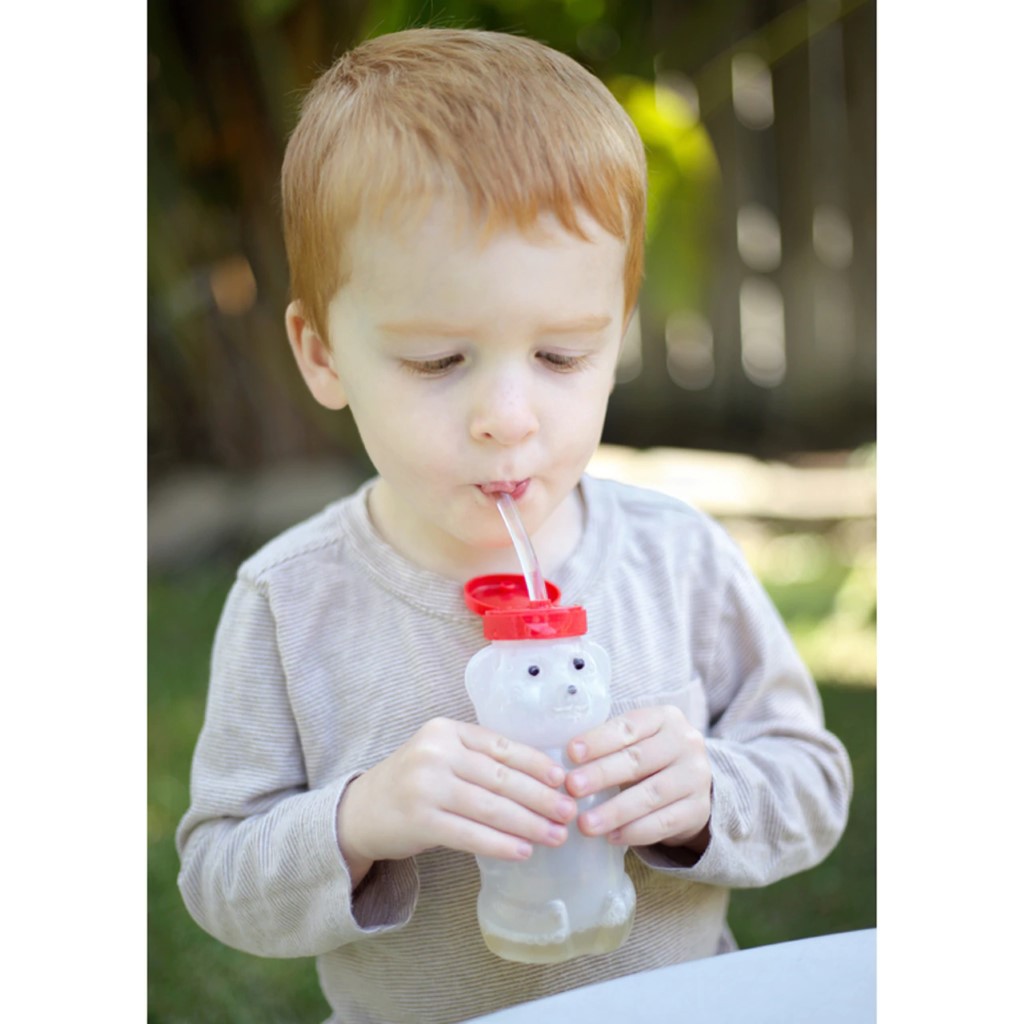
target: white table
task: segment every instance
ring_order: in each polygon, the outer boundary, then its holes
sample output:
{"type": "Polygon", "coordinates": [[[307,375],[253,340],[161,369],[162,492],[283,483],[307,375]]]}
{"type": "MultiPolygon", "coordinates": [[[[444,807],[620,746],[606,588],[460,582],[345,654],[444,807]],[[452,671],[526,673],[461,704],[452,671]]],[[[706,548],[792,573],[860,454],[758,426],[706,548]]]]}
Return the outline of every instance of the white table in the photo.
{"type": "Polygon", "coordinates": [[[622,977],[509,1008],[473,1020],[473,1024],[560,1024],[574,1020],[594,1024],[632,1024],[637,1021],[695,1024],[873,1024],[876,1019],[876,929],[866,929],[754,948],[622,977]]]}

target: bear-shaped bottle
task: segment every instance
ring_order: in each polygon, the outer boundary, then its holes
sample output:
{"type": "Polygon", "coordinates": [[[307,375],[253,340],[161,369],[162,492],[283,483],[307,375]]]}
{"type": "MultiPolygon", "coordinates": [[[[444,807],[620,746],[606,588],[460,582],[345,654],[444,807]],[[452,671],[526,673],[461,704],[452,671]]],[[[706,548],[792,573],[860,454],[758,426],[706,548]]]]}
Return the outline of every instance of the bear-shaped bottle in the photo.
{"type": "MultiPolygon", "coordinates": [[[[490,644],[474,655],[466,667],[466,686],[481,725],[545,752],[568,770],[567,746],[571,739],[605,721],[610,713],[610,661],[605,651],[587,636],[586,612],[581,606],[558,606],[558,589],[547,583],[549,601],[529,601],[522,576],[488,576],[469,581],[465,589],[468,607],[483,615],[484,633],[490,644]]],[[[581,955],[611,952],[621,945],[630,932],[635,906],[635,889],[624,868],[625,848],[611,844],[603,837],[586,837],[572,822],[566,842],[556,849],[536,844],[529,860],[514,862],[478,856],[482,883],[476,910],[487,948],[504,959],[527,963],[556,963],[581,955]]],[[[577,800],[580,814],[613,795],[618,789],[609,789],[577,800]]]]}

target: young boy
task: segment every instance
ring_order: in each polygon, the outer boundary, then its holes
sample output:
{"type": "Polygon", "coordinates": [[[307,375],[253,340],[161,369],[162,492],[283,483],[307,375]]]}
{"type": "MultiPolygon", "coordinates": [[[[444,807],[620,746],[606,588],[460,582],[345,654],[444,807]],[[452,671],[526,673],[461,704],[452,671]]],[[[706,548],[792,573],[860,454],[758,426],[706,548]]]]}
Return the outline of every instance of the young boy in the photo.
{"type": "Polygon", "coordinates": [[[314,956],[334,1021],[458,1021],[573,987],[734,948],[725,920],[730,887],[760,886],[815,865],[834,847],[845,825],[852,780],[846,752],[823,725],[819,698],[774,609],[724,532],[696,510],[660,495],[583,475],[599,439],[623,333],[636,301],[642,270],[646,162],[635,128],[602,84],[568,58],[523,38],[465,30],[417,29],[377,38],[344,55],[312,88],[283,167],[284,221],[294,292],[285,325],[300,370],[315,399],[332,410],[349,406],[379,477],[278,538],[242,565],[217,630],[206,720],[194,755],[191,806],[178,829],[181,894],[199,924],[228,945],[262,956],[314,956]],[[463,605],[462,584],[475,575],[520,570],[495,502],[501,492],[513,494],[545,571],[568,603],[586,606],[591,636],[611,655],[613,718],[570,743],[570,772],[543,754],[476,725],[464,684],[465,663],[485,643],[480,619],[463,605]],[[473,854],[521,860],[537,845],[559,846],[573,828],[624,846],[638,901],[632,935],[617,952],[543,967],[506,962],[486,950],[474,916],[479,877],[473,854]],[[574,799],[611,785],[619,795],[579,816],[574,799]]]}

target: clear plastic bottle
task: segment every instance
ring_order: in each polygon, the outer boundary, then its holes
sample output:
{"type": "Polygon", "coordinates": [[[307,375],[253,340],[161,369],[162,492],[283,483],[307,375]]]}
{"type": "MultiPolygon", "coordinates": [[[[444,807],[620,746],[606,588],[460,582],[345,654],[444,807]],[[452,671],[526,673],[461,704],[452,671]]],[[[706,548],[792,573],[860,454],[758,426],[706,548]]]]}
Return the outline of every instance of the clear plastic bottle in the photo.
{"type": "MultiPolygon", "coordinates": [[[[482,615],[485,637],[492,642],[467,663],[466,685],[481,725],[542,750],[569,770],[566,748],[571,739],[606,720],[610,711],[610,662],[604,650],[586,636],[586,611],[581,607],[558,606],[558,589],[547,582],[548,601],[530,601],[523,576],[494,576],[472,579],[465,587],[467,605],[482,615]]],[[[624,942],[631,928],[635,906],[635,889],[624,869],[625,848],[611,845],[604,837],[585,837],[573,823],[567,841],[557,849],[536,845],[530,859],[516,863],[478,856],[482,884],[478,900],[478,919],[487,948],[504,959],[529,963],[555,963],[581,955],[611,952],[624,942]]],[[[581,813],[617,792],[611,789],[577,800],[581,813]]]]}

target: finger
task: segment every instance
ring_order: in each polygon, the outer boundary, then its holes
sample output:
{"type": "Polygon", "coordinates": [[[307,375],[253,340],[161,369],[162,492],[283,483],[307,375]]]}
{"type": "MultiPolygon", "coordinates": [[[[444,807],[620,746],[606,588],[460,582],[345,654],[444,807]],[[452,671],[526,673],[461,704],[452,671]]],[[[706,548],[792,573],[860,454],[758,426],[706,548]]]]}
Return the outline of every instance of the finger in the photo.
{"type": "Polygon", "coordinates": [[[438,845],[480,856],[512,861],[528,859],[532,855],[533,845],[522,837],[505,833],[453,812],[443,812],[438,819],[435,832],[438,845]]]}
{"type": "Polygon", "coordinates": [[[578,764],[582,764],[628,746],[653,734],[662,727],[665,717],[665,708],[659,706],[635,709],[614,717],[571,741],[568,746],[569,758],[578,764]]]}
{"type": "Polygon", "coordinates": [[[622,791],[580,815],[579,827],[586,835],[604,835],[652,815],[658,815],[666,808],[694,797],[700,792],[700,777],[687,766],[675,764],[622,791]]]}
{"type": "Polygon", "coordinates": [[[506,799],[547,819],[562,823],[572,820],[576,813],[576,802],[560,790],[538,781],[531,776],[482,754],[467,750],[466,755],[451,768],[457,778],[484,791],[506,799]]]}
{"type": "Polygon", "coordinates": [[[565,785],[567,792],[578,799],[615,786],[629,786],[662,770],[679,759],[682,745],[676,735],[662,729],[651,736],[592,761],[568,774],[565,785]]]}
{"type": "Polygon", "coordinates": [[[701,831],[709,819],[711,810],[711,768],[705,757],[698,756],[675,762],[664,769],[647,777],[580,815],[579,828],[586,835],[607,835],[611,841],[636,844],[666,840],[683,841],[701,831]]]}
{"type": "Polygon", "coordinates": [[[710,816],[710,804],[696,794],[663,807],[652,813],[627,823],[607,833],[608,841],[616,845],[645,846],[672,839],[674,845],[684,845],[688,839],[695,837],[702,832],[710,816]]]}
{"type": "Polygon", "coordinates": [[[482,787],[466,783],[454,787],[442,809],[462,818],[501,833],[534,843],[555,847],[565,842],[568,837],[568,830],[566,826],[530,809],[514,800],[482,787]]]}
{"type": "Polygon", "coordinates": [[[562,786],[566,773],[559,763],[541,751],[527,745],[511,740],[507,737],[486,728],[470,723],[459,723],[459,737],[465,747],[517,771],[522,772],[551,787],[562,786]]]}

